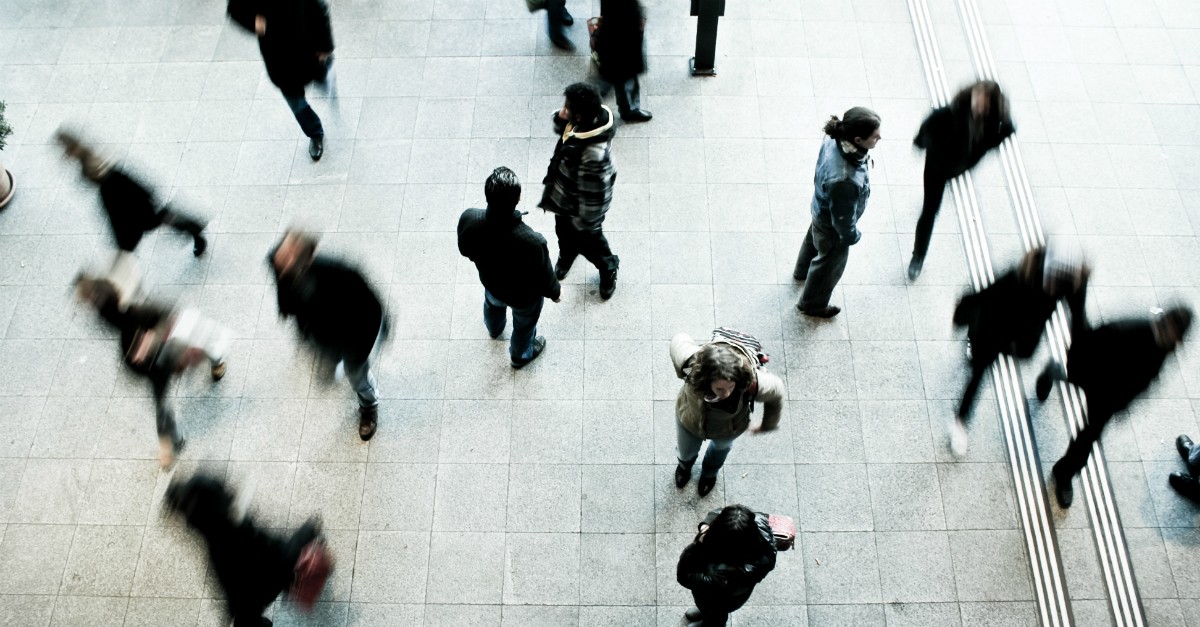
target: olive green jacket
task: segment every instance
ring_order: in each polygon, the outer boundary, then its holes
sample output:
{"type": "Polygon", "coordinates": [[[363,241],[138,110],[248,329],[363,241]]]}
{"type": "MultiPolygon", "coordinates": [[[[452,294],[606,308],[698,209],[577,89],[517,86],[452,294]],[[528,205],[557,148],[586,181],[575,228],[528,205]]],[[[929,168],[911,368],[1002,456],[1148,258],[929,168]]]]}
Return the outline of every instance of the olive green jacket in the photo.
{"type": "MultiPolygon", "coordinates": [[[[697,437],[708,439],[733,439],[744,433],[750,424],[751,402],[742,402],[733,414],[712,409],[692,387],[685,383],[681,388],[676,401],[676,415],[681,425],[697,437]]],[[[762,430],[776,429],[781,418],[782,405],[785,397],[785,384],[779,377],[760,366],[754,369],[758,389],[753,400],[763,403],[762,430]]],[[[670,343],[670,354],[677,376],[682,379],[689,360],[701,347],[688,334],[680,333],[673,337],[670,343]]]]}

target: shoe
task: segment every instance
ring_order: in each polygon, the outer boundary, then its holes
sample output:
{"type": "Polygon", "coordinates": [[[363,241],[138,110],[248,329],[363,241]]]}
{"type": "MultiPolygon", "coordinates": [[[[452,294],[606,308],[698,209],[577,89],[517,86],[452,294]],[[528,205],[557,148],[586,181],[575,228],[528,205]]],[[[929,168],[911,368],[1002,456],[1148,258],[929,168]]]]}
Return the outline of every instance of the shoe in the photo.
{"type": "Polygon", "coordinates": [[[909,281],[915,281],[920,276],[923,265],[923,258],[913,256],[908,267],[907,274],[909,281]]]}
{"type": "Polygon", "coordinates": [[[960,418],[955,417],[951,422],[949,427],[950,435],[950,444],[953,455],[958,458],[964,458],[968,449],[969,438],[964,421],[960,418]]]}
{"type": "Polygon", "coordinates": [[[1055,493],[1058,503],[1061,508],[1066,509],[1070,507],[1073,501],[1073,487],[1072,483],[1073,477],[1062,478],[1058,469],[1058,464],[1056,463],[1052,472],[1055,483],[1055,493]]]}
{"type": "Polygon", "coordinates": [[[1040,374],[1036,381],[1036,394],[1039,401],[1044,403],[1048,398],[1052,389],[1052,379],[1048,370],[1040,374]]]}
{"type": "Polygon", "coordinates": [[[577,49],[574,44],[564,36],[559,36],[557,37],[551,37],[551,43],[556,47],[567,52],[573,52],[577,49]]]}
{"type": "Polygon", "coordinates": [[[1187,462],[1190,456],[1192,447],[1195,445],[1188,435],[1179,435],[1176,440],[1176,444],[1177,450],[1184,461],[1187,462]]]}
{"type": "Polygon", "coordinates": [[[687,627],[704,627],[704,623],[703,619],[698,621],[690,622],[687,625],[687,627]]]}
{"type": "Polygon", "coordinates": [[[697,607],[693,606],[685,611],[685,619],[691,622],[697,621],[701,621],[703,617],[701,610],[697,607]]]}
{"type": "Polygon", "coordinates": [[[602,274],[600,279],[599,294],[601,298],[607,300],[615,293],[618,268],[612,270],[602,274]]]}
{"type": "Polygon", "coordinates": [[[1200,485],[1194,477],[1180,472],[1174,472],[1169,475],[1169,483],[1172,488],[1182,496],[1191,500],[1200,502],[1200,485]]]}
{"type": "Polygon", "coordinates": [[[703,497],[710,493],[717,481],[717,476],[708,476],[702,475],[698,481],[698,492],[699,496],[703,497]]]}
{"type": "Polygon", "coordinates": [[[620,116],[623,121],[630,122],[645,122],[649,121],[653,118],[653,114],[651,112],[641,109],[635,109],[622,113],[620,116]]]}
{"type": "Polygon", "coordinates": [[[196,235],[194,238],[194,248],[193,252],[195,257],[199,257],[203,255],[207,248],[207,240],[201,235],[196,235]]]}
{"type": "Polygon", "coordinates": [[[313,161],[319,161],[323,154],[323,136],[317,136],[310,139],[309,153],[310,157],[313,161]]]}
{"type": "Polygon", "coordinates": [[[574,22],[574,18],[564,6],[562,13],[562,21],[565,26],[573,26],[574,22]]]}
{"type": "Polygon", "coordinates": [[[675,483],[676,487],[681,489],[687,485],[691,477],[691,466],[686,467],[680,462],[675,470],[675,483]]]}
{"type": "Polygon", "coordinates": [[[839,307],[833,306],[827,306],[822,308],[806,310],[797,306],[797,307],[802,314],[809,316],[828,319],[834,317],[841,311],[839,307]]]}
{"type": "Polygon", "coordinates": [[[529,359],[520,361],[512,359],[511,364],[514,369],[520,369],[537,358],[544,350],[546,346],[546,339],[542,336],[536,336],[533,342],[534,347],[533,354],[529,359]]]}
{"type": "Polygon", "coordinates": [[[498,338],[502,335],[503,331],[503,329],[502,329],[498,332],[493,334],[491,331],[488,331],[489,336],[493,339],[497,339],[498,338]]]}
{"type": "Polygon", "coordinates": [[[225,376],[227,368],[227,363],[223,361],[212,366],[211,371],[211,377],[214,382],[221,380],[225,376]]]}
{"type": "Polygon", "coordinates": [[[793,274],[793,279],[797,282],[802,283],[806,282],[806,276],[802,276],[795,274],[793,274]]]}
{"type": "Polygon", "coordinates": [[[555,276],[560,281],[566,278],[573,264],[574,260],[567,262],[561,257],[555,262],[555,276]]]}
{"type": "Polygon", "coordinates": [[[361,440],[366,441],[370,440],[375,433],[377,428],[378,410],[377,406],[360,406],[360,418],[359,433],[361,440]]]}

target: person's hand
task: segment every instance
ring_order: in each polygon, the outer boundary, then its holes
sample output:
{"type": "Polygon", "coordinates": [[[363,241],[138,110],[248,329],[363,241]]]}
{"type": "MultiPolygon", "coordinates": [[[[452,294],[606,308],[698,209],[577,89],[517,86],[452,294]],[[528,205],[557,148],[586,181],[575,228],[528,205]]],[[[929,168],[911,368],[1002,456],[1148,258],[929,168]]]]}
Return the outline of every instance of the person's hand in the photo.
{"type": "Polygon", "coordinates": [[[326,52],[318,52],[317,55],[318,60],[323,63],[330,57],[330,53],[326,52]]]}
{"type": "Polygon", "coordinates": [[[266,32],[266,20],[265,16],[261,15],[256,15],[255,20],[255,31],[258,36],[264,36],[266,32]]]}
{"type": "Polygon", "coordinates": [[[557,303],[561,303],[561,295],[560,297],[552,298],[552,302],[557,303]]]}
{"type": "Polygon", "coordinates": [[[565,107],[559,109],[557,113],[557,118],[564,121],[568,121],[568,116],[567,116],[565,107]]]}

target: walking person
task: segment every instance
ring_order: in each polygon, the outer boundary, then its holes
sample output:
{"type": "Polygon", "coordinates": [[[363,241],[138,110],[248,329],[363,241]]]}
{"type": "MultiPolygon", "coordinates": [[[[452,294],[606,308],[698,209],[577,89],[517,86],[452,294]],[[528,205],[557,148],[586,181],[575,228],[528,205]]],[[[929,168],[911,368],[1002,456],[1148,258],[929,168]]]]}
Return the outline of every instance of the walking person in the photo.
{"type": "Polygon", "coordinates": [[[745,605],[755,587],[775,568],[777,553],[774,536],[766,518],[741,505],[731,505],[723,508],[710,525],[702,524],[692,543],[682,551],[677,567],[677,580],[680,585],[690,590],[696,605],[684,612],[689,627],[722,627],[727,625],[729,614],[745,605]]]}
{"type": "Polygon", "coordinates": [[[323,153],[324,130],[320,119],[305,98],[305,88],[309,83],[320,82],[328,91],[332,91],[329,83],[334,47],[328,7],[323,0],[228,0],[227,12],[233,21],[257,36],[259,46],[269,78],[278,87],[304,133],[310,139],[309,154],[313,161],[319,160],[323,153]]]}
{"type": "Polygon", "coordinates": [[[536,326],[546,297],[558,303],[561,297],[561,286],[555,275],[545,238],[522,221],[522,213],[516,209],[521,197],[521,186],[514,172],[505,166],[494,170],[485,183],[486,210],[468,208],[460,217],[458,228],[458,246],[460,254],[471,259],[475,263],[484,291],[484,322],[491,338],[498,338],[505,328],[507,308],[513,311],[513,330],[510,342],[510,359],[513,368],[521,368],[542,353],[546,345],[546,338],[536,335],[536,326]]]}
{"type": "Polygon", "coordinates": [[[365,441],[371,439],[377,429],[378,401],[375,378],[370,370],[369,359],[373,350],[387,335],[382,303],[359,270],[343,262],[317,255],[317,239],[312,235],[290,228],[268,256],[277,284],[278,305],[281,318],[295,317],[300,334],[317,349],[324,380],[332,379],[338,365],[344,366],[344,371],[359,400],[359,437],[365,441]]]}
{"type": "Polygon", "coordinates": [[[559,138],[543,182],[545,186],[539,208],[555,213],[555,227],[559,248],[559,256],[555,266],[555,274],[560,281],[565,278],[577,257],[581,254],[600,271],[599,295],[606,300],[615,293],[619,258],[612,250],[601,228],[611,202],[616,173],[611,157],[611,144],[614,136],[612,112],[602,104],[596,89],[584,83],[575,83],[566,88],[564,106],[554,114],[553,121],[559,138]]]}
{"type": "Polygon", "coordinates": [[[646,67],[644,36],[644,10],[638,0],[601,0],[601,25],[594,35],[596,52],[599,60],[599,71],[602,77],[615,88],[618,112],[622,120],[629,122],[644,122],[652,119],[652,113],[641,108],[639,75],[645,73],[646,67]]]}
{"type": "Polygon", "coordinates": [[[870,193],[868,152],[880,142],[880,117],[873,111],[864,107],[854,107],[845,112],[842,120],[833,115],[824,128],[825,136],[819,153],[814,179],[814,193],[811,205],[811,223],[799,252],[793,275],[794,279],[805,284],[797,307],[803,314],[820,318],[830,318],[840,313],[840,308],[829,304],[832,294],[846,267],[850,247],[862,238],[856,224],[865,210],[870,193]]]}
{"type": "Polygon", "coordinates": [[[755,401],[761,402],[764,408],[761,424],[752,431],[768,431],[777,427],[780,420],[785,386],[779,377],[759,366],[759,360],[740,345],[724,339],[715,332],[713,341],[700,346],[687,333],[679,333],[672,338],[669,348],[676,375],[684,381],[676,400],[677,467],[675,473],[675,485],[681,489],[690,481],[692,468],[706,439],[708,444],[697,487],[700,497],[706,496],[715,485],[719,473],[736,439],[749,429],[755,401]]]}
{"type": "Polygon", "coordinates": [[[1196,446],[1189,436],[1185,434],[1177,436],[1176,446],[1179,453],[1186,465],[1187,473],[1174,472],[1169,475],[1169,484],[1177,493],[1194,502],[1200,504],[1200,480],[1196,479],[1200,476],[1200,447],[1196,446]]]}
{"type": "Polygon", "coordinates": [[[1183,340],[1191,324],[1192,312],[1188,307],[1174,307],[1163,312],[1159,310],[1151,319],[1130,319],[1114,321],[1094,328],[1089,326],[1082,308],[1072,322],[1072,339],[1065,366],[1051,362],[1037,379],[1036,390],[1039,401],[1047,400],[1055,381],[1065,381],[1078,387],[1086,396],[1087,424],[1073,439],[1064,454],[1052,468],[1056,497],[1061,507],[1069,507],[1073,500],[1073,478],[1085,466],[1094,442],[1098,441],[1105,426],[1113,414],[1124,409],[1150,386],[1158,376],[1165,361],[1183,340]]]}
{"type": "Polygon", "coordinates": [[[968,444],[966,421],[972,410],[976,395],[987,369],[1003,354],[1022,359],[1031,358],[1038,345],[1046,325],[1060,300],[1066,299],[1073,321],[1084,317],[1086,286],[1090,270],[1076,251],[1057,245],[1035,249],[1027,253],[1018,266],[1002,274],[989,286],[978,292],[964,296],[957,305],[953,320],[955,327],[967,327],[971,376],[964,390],[957,415],[950,428],[952,453],[960,457],[965,455],[968,444]]]}
{"type": "Polygon", "coordinates": [[[913,281],[920,275],[946,185],[949,181],[973,168],[987,152],[997,147],[1015,131],[1009,112],[1008,100],[996,82],[983,79],[961,90],[948,105],[933,110],[923,122],[913,142],[914,146],[926,151],[924,175],[924,201],[921,214],[916,226],[913,254],[908,269],[908,278],[913,281]]]}
{"type": "Polygon", "coordinates": [[[576,48],[566,34],[566,27],[574,25],[574,18],[566,8],[566,0],[545,0],[541,2],[537,0],[526,0],[531,11],[536,10],[541,4],[545,8],[547,15],[549,39],[554,46],[568,52],[574,52],[576,48]]]}
{"type": "Polygon", "coordinates": [[[118,248],[118,264],[123,255],[134,251],[144,235],[162,225],[166,225],[192,238],[194,243],[193,252],[196,257],[201,255],[207,250],[207,241],[203,234],[205,225],[198,219],[176,211],[166,205],[159,205],[150,190],[124,170],[82,142],[78,136],[61,128],[56,134],[56,139],[63,146],[66,156],[79,161],[83,176],[98,186],[103,205],[118,248]]]}

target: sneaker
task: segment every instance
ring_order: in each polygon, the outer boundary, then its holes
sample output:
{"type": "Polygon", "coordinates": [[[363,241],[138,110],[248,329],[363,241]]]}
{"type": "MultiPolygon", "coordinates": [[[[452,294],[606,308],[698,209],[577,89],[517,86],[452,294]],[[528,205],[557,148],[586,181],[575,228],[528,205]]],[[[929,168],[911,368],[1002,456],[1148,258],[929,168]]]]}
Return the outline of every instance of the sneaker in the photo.
{"type": "Polygon", "coordinates": [[[523,360],[512,360],[511,364],[514,369],[520,369],[534,360],[544,351],[547,342],[543,336],[536,336],[533,342],[534,346],[533,354],[529,359],[523,360]]]}
{"type": "Polygon", "coordinates": [[[960,458],[965,456],[968,449],[969,439],[965,424],[963,420],[956,417],[951,422],[949,426],[950,444],[951,451],[955,457],[960,458]]]}
{"type": "Polygon", "coordinates": [[[810,309],[804,309],[797,306],[798,310],[803,314],[808,316],[827,319],[835,316],[841,311],[839,307],[833,306],[827,306],[822,308],[810,309]]]}
{"type": "Polygon", "coordinates": [[[607,300],[615,293],[618,268],[614,269],[601,275],[600,281],[599,292],[601,298],[607,300]]]}
{"type": "Polygon", "coordinates": [[[703,497],[710,493],[716,483],[717,479],[716,475],[709,477],[702,474],[698,482],[698,492],[699,496],[703,497]]]}
{"type": "Polygon", "coordinates": [[[227,368],[227,363],[223,361],[212,366],[211,371],[211,377],[214,382],[221,380],[225,376],[227,368]]]}
{"type": "Polygon", "coordinates": [[[923,266],[923,258],[913,256],[908,267],[907,274],[909,281],[915,281],[920,276],[923,266]]]}
{"type": "Polygon", "coordinates": [[[366,441],[370,440],[375,433],[377,428],[378,410],[377,406],[360,406],[360,418],[359,433],[361,440],[366,441]]]}

